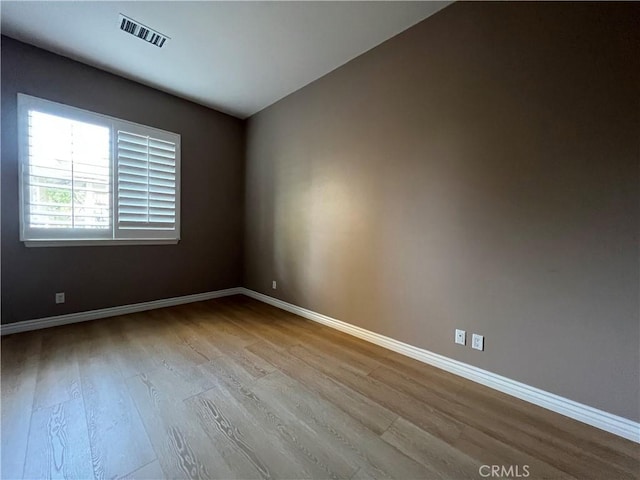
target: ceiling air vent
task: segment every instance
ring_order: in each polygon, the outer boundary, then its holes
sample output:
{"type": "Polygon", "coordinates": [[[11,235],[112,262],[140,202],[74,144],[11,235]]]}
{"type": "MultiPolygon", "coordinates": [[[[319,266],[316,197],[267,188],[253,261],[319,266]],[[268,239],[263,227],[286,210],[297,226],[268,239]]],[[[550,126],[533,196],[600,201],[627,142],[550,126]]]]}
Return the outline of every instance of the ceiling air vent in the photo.
{"type": "Polygon", "coordinates": [[[120,29],[160,48],[164,45],[165,41],[170,38],[127,16],[120,14],[120,29]]]}

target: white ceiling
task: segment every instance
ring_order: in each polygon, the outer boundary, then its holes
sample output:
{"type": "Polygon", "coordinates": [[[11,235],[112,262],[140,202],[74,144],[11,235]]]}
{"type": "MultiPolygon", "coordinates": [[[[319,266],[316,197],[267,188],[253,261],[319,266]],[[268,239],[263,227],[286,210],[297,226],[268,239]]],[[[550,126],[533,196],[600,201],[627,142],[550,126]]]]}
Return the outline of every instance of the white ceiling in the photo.
{"type": "Polygon", "coordinates": [[[226,2],[138,1],[118,2],[106,1],[94,2],[6,1],[1,2],[1,32],[6,35],[242,118],[246,118],[422,20],[451,2],[353,2],[349,1],[327,2],[226,2]],[[166,44],[160,49],[120,30],[118,17],[120,12],[170,37],[166,44]]]}

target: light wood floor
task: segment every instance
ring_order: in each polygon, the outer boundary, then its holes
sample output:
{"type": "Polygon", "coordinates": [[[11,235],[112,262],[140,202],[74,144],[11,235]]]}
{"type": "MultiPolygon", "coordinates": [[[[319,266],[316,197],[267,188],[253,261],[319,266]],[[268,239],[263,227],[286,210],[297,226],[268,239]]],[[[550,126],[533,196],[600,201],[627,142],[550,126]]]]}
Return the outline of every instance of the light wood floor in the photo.
{"type": "Polygon", "coordinates": [[[640,477],[640,446],[330,329],[241,296],[3,337],[2,343],[2,479],[17,478],[216,478],[449,479],[478,478],[480,465],[518,466],[520,476],[529,473],[528,478],[624,479],[640,477]]]}

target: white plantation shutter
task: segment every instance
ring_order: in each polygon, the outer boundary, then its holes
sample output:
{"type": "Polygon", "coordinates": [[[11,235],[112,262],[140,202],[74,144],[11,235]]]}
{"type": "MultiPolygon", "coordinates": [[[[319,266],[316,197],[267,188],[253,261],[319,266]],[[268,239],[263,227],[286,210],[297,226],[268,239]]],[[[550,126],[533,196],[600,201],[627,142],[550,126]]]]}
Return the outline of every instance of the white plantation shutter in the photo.
{"type": "Polygon", "coordinates": [[[177,224],[178,198],[178,188],[179,136],[163,132],[159,135],[154,132],[148,133],[139,128],[118,129],[116,146],[117,160],[116,228],[116,238],[178,238],[177,224]]]}

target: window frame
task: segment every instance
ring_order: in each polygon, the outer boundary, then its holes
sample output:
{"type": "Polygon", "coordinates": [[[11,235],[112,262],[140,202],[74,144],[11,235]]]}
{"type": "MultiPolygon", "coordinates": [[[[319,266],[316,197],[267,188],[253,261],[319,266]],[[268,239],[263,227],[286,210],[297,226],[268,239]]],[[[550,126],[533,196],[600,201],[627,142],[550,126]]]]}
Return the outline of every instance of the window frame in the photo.
{"type": "Polygon", "coordinates": [[[120,245],[159,245],[176,244],[180,241],[181,153],[181,135],[176,133],[59,103],[22,93],[17,94],[19,181],[19,216],[20,240],[28,247],[120,245]],[[102,235],[98,230],[68,229],[30,229],[26,218],[27,210],[29,155],[28,137],[29,133],[28,112],[31,108],[40,112],[106,127],[110,129],[110,171],[111,175],[110,208],[110,227],[102,235]],[[175,230],[157,230],[164,233],[157,236],[149,235],[153,230],[130,230],[127,236],[123,236],[122,229],[117,228],[118,212],[117,198],[118,176],[118,159],[117,142],[118,130],[132,131],[162,139],[168,139],[176,144],[175,161],[175,230]],[[174,235],[166,235],[170,231],[174,235]]]}

